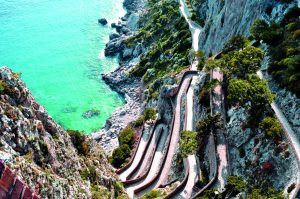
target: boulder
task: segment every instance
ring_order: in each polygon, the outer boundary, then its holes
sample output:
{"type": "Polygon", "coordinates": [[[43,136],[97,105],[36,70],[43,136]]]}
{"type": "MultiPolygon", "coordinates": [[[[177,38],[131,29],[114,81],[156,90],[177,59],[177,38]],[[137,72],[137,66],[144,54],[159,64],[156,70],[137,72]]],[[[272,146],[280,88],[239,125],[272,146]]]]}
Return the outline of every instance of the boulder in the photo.
{"type": "Polygon", "coordinates": [[[85,112],[81,115],[86,119],[88,119],[93,117],[101,115],[100,114],[100,110],[89,110],[85,112]]]}
{"type": "Polygon", "coordinates": [[[109,37],[110,40],[112,40],[120,37],[121,36],[117,33],[111,33],[109,37]]]}
{"type": "Polygon", "coordinates": [[[161,97],[166,97],[164,98],[171,97],[172,97],[176,95],[178,91],[178,85],[174,84],[176,85],[164,85],[161,90],[160,93],[161,97]]]}
{"type": "Polygon", "coordinates": [[[135,48],[133,52],[133,56],[136,57],[140,55],[143,51],[143,49],[142,44],[138,44],[135,48]]]}
{"type": "Polygon", "coordinates": [[[131,48],[127,48],[125,49],[124,50],[122,56],[124,59],[132,57],[133,49],[131,48]]]}
{"type": "Polygon", "coordinates": [[[122,48],[122,40],[118,40],[116,41],[112,40],[106,45],[105,52],[105,56],[113,56],[120,52],[120,51],[122,48]]]}
{"type": "Polygon", "coordinates": [[[101,25],[106,25],[108,23],[106,19],[104,18],[100,18],[102,19],[98,19],[98,23],[103,24],[101,25]]]}
{"type": "Polygon", "coordinates": [[[127,35],[132,32],[130,30],[130,29],[126,27],[123,26],[120,30],[121,33],[127,35]]]}

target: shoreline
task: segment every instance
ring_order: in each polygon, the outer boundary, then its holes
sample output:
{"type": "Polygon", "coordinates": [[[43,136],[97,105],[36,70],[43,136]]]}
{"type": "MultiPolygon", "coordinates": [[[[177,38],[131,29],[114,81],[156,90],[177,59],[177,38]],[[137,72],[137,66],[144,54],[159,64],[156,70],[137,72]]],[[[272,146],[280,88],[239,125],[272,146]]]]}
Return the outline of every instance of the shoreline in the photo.
{"type": "Polygon", "coordinates": [[[119,22],[108,24],[116,30],[111,32],[109,36],[109,40],[104,51],[104,57],[117,57],[119,66],[114,70],[108,73],[102,74],[102,79],[112,90],[116,92],[124,98],[125,103],[123,106],[116,108],[100,129],[88,135],[96,140],[104,149],[107,154],[111,154],[114,149],[119,146],[118,136],[119,132],[131,122],[137,119],[141,112],[142,108],[142,92],[140,79],[127,76],[127,70],[133,66],[136,61],[135,59],[142,51],[140,46],[135,54],[133,49],[130,53],[123,45],[122,42],[132,35],[136,29],[139,15],[139,10],[143,10],[143,4],[142,0],[124,0],[123,5],[124,9],[126,12],[124,16],[119,17],[119,22]]]}

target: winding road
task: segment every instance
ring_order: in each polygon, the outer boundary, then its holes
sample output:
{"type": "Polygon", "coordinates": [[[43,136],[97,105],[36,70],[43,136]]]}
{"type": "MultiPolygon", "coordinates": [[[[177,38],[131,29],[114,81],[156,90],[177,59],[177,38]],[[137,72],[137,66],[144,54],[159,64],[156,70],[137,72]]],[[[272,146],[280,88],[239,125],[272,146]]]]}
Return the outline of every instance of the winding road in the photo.
{"type": "MultiPolygon", "coordinates": [[[[153,136],[143,134],[133,161],[129,168],[128,168],[118,176],[124,181],[132,180],[135,182],[129,184],[126,188],[127,193],[129,194],[130,198],[134,198],[152,190],[152,189],[164,187],[168,184],[168,178],[170,174],[173,161],[177,149],[180,136],[180,129],[192,131],[194,130],[193,108],[194,104],[194,87],[196,82],[197,72],[197,60],[193,60],[190,71],[195,73],[185,73],[182,78],[175,100],[173,111],[173,117],[170,132],[164,127],[158,127],[154,129],[153,136]],[[184,95],[187,95],[185,119],[185,124],[183,129],[180,120],[182,111],[181,102],[184,95]]],[[[225,136],[225,130],[224,95],[221,85],[217,85],[213,90],[211,94],[211,102],[212,114],[220,113],[224,121],[224,128],[218,129],[215,136],[211,133],[208,146],[210,167],[210,175],[211,179],[209,183],[203,187],[200,191],[193,196],[193,189],[199,177],[199,166],[197,163],[195,155],[190,155],[185,159],[186,175],[184,180],[170,195],[174,198],[194,198],[202,193],[208,188],[212,186],[218,188],[222,193],[226,184],[226,179],[229,173],[228,151],[225,136]]],[[[274,102],[271,105],[284,130],[284,132],[290,143],[294,151],[297,158],[298,166],[300,169],[300,144],[292,129],[281,111],[274,102]]],[[[180,10],[182,15],[186,20],[189,25],[193,40],[192,47],[195,52],[199,50],[199,37],[203,29],[190,19],[191,15],[186,5],[185,0],[180,0],[180,10]]],[[[216,79],[223,82],[223,75],[218,68],[211,71],[211,80],[216,79]]],[[[295,198],[300,188],[300,172],[299,170],[296,187],[291,193],[290,198],[295,198]]],[[[258,75],[263,78],[262,74],[259,70],[258,75]]]]}

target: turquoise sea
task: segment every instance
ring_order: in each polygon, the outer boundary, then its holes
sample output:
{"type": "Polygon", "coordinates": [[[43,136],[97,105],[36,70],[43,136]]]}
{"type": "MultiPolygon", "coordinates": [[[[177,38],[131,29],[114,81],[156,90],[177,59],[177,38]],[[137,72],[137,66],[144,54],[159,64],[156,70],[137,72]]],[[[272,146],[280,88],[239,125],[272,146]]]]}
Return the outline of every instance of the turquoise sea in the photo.
{"type": "Polygon", "coordinates": [[[39,103],[45,106],[51,116],[66,129],[82,130],[89,133],[102,127],[106,120],[116,107],[121,106],[124,102],[121,96],[111,90],[101,79],[101,74],[115,69],[118,65],[117,58],[104,58],[104,48],[111,30],[110,23],[117,22],[118,18],[125,14],[122,5],[123,0],[0,0],[0,66],[7,66],[18,72],[22,73],[21,77],[29,88],[39,103]],[[100,111],[100,115],[87,119],[82,116],[84,112],[92,109],[100,111]],[[106,27],[98,24],[97,19],[106,17],[109,23],[106,27]]]}

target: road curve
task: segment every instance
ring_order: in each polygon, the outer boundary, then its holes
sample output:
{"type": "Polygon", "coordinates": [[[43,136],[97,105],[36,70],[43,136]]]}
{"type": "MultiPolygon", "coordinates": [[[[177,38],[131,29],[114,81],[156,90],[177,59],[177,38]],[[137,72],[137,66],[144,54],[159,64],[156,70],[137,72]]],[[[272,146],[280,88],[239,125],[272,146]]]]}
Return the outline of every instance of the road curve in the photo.
{"type": "Polygon", "coordinates": [[[123,181],[125,181],[130,172],[137,166],[142,156],[143,152],[145,149],[147,141],[148,138],[149,140],[150,134],[145,134],[145,132],[143,131],[139,141],[138,144],[136,151],[132,158],[133,158],[133,160],[127,169],[117,174],[119,174],[119,178],[123,181]]]}

